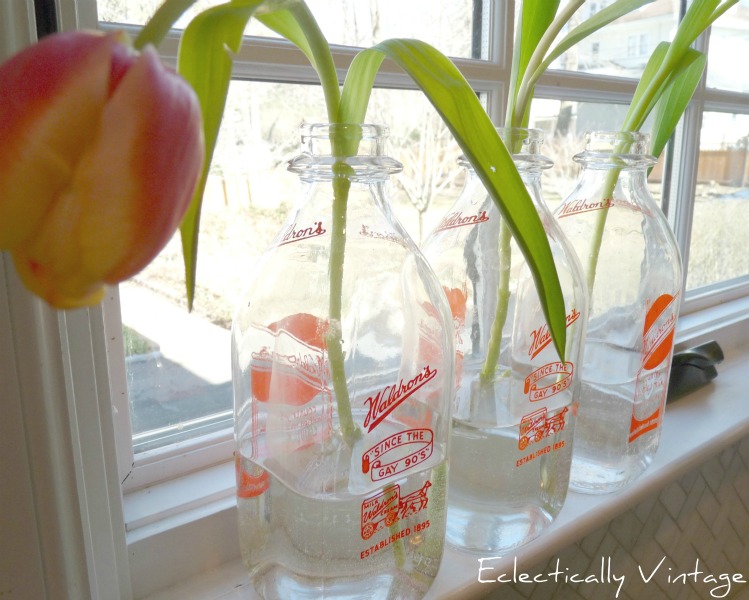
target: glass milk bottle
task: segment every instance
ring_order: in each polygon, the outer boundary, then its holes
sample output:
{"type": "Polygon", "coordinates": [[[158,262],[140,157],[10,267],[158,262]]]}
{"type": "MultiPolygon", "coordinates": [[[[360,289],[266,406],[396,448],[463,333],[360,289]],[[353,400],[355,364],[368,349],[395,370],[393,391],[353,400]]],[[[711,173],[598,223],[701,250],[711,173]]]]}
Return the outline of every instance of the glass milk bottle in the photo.
{"type": "Polygon", "coordinates": [[[466,184],[458,200],[422,246],[443,287],[452,311],[456,349],[456,371],[448,510],[447,541],[456,547],[481,552],[498,552],[526,543],[539,535],[557,517],[567,494],[577,396],[579,389],[578,370],[586,319],[586,293],[578,261],[541,198],[541,172],[552,164],[539,153],[543,132],[525,129],[499,130],[502,139],[513,152],[515,163],[546,230],[564,294],[567,317],[567,348],[564,362],[555,350],[531,273],[518,246],[514,242],[496,206],[467,162],[461,161],[467,171],[466,184]]]}
{"type": "Polygon", "coordinates": [[[454,353],[450,313],[437,279],[418,249],[393,216],[386,196],[388,178],[402,166],[384,154],[385,129],[374,125],[335,125],[305,126],[302,133],[303,153],[290,162],[290,170],[300,176],[305,193],[271,246],[248,276],[248,288],[235,316],[232,342],[239,525],[242,553],[255,589],[263,598],[422,598],[437,573],[443,548],[446,500],[449,417],[454,353]]]}
{"type": "Polygon", "coordinates": [[[606,493],[620,489],[641,475],[651,462],[658,446],[670,371],[675,326],[681,297],[682,271],[678,246],[666,219],[649,192],[646,183],[648,169],[657,162],[648,153],[648,136],[637,132],[596,132],[588,133],[586,150],[573,158],[582,166],[581,178],[571,194],[554,212],[560,226],[574,246],[583,267],[591,296],[589,325],[584,351],[581,393],[571,479],[572,488],[581,492],[606,493]]]}

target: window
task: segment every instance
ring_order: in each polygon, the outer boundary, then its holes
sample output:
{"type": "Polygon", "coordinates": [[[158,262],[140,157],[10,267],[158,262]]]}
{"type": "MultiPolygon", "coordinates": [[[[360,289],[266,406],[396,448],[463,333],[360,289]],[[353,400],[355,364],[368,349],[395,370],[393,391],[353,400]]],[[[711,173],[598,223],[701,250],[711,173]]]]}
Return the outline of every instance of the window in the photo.
{"type": "MultiPolygon", "coordinates": [[[[559,68],[601,75],[610,75],[635,78],[640,76],[651,51],[659,42],[668,40],[678,21],[678,15],[674,8],[675,3],[668,0],[655,0],[612,23],[602,30],[593,34],[574,47],[553,66],[559,68]]],[[[593,12],[595,4],[589,10],[593,12]]]]}
{"type": "Polygon", "coordinates": [[[627,41],[627,57],[633,57],[637,56],[636,48],[637,46],[637,36],[633,35],[629,35],[627,41]]]}
{"type": "Polygon", "coordinates": [[[749,259],[745,251],[749,236],[747,225],[749,221],[749,147],[749,115],[717,112],[705,112],[701,129],[696,192],[688,268],[687,287],[692,289],[746,276],[749,272],[749,259]]]}
{"type": "MultiPolygon", "coordinates": [[[[243,276],[275,236],[297,196],[298,178],[284,170],[284,163],[299,151],[298,127],[304,121],[320,121],[326,118],[320,86],[307,85],[308,74],[299,83],[254,81],[240,59],[236,65],[240,75],[232,85],[203,206],[196,300],[192,316],[185,311],[181,248],[178,235],[145,271],[119,287],[126,367],[120,379],[120,409],[131,416],[132,444],[122,450],[128,457],[122,461],[125,490],[134,490],[200,465],[206,466],[230,456],[232,443],[232,404],[229,365],[229,332],[236,301],[243,288],[243,276]]],[[[457,166],[458,148],[441,120],[420,92],[408,89],[378,89],[373,92],[368,118],[376,122],[388,121],[391,147],[397,148],[405,170],[395,181],[394,208],[417,241],[429,232],[458,195],[462,173],[457,166]],[[427,173],[415,168],[423,163],[433,166],[427,173]]],[[[449,2],[444,11],[436,11],[434,23],[428,29],[437,44],[460,55],[487,54],[473,39],[471,4],[449,2]]],[[[400,21],[388,18],[396,4],[386,0],[368,4],[364,15],[351,11],[352,4],[343,2],[345,17],[357,43],[372,44],[359,29],[371,32],[373,22],[381,22],[384,35],[422,35],[423,19],[413,31],[389,29],[400,21]]],[[[100,13],[118,21],[144,22],[147,12],[129,3],[99,0],[100,13]]],[[[334,2],[317,3],[322,23],[336,33],[334,2]]]]}
{"type": "MultiPolygon", "coordinates": [[[[297,132],[300,122],[325,119],[322,98],[313,73],[294,64],[287,67],[273,54],[285,45],[254,21],[247,33],[264,37],[248,38],[239,57],[204,203],[196,301],[193,315],[185,313],[180,241],[176,237],[148,269],[119,288],[126,364],[121,409],[130,416],[132,443],[123,462],[125,490],[134,490],[191,469],[224,460],[230,452],[232,407],[229,366],[229,329],[236,300],[242,289],[243,274],[275,235],[296,196],[296,178],[284,172],[283,163],[297,152],[297,132]],[[273,77],[262,66],[265,61],[273,61],[273,77]],[[252,61],[244,59],[251,49],[252,61]]],[[[552,206],[566,195],[578,173],[571,157],[582,148],[585,130],[618,128],[646,59],[650,38],[654,43],[668,39],[678,18],[669,0],[659,0],[620,20],[560,58],[538,87],[530,124],[547,131],[545,151],[557,165],[545,175],[545,196],[552,206]],[[612,81],[609,75],[632,77],[612,81]],[[573,77],[571,72],[586,73],[584,78],[573,77]]],[[[481,93],[496,121],[501,121],[502,87],[508,71],[497,36],[508,16],[494,3],[480,1],[446,2],[436,11],[432,3],[409,2],[409,9],[431,17],[403,19],[403,5],[390,0],[361,4],[329,0],[311,0],[310,5],[332,42],[344,46],[340,51],[348,60],[351,46],[364,46],[391,35],[423,37],[454,57],[481,93]]],[[[406,171],[394,180],[394,210],[416,241],[420,241],[452,203],[460,188],[461,172],[454,164],[459,151],[439,118],[406,77],[392,69],[384,74],[388,89],[376,89],[367,119],[389,123],[394,156],[406,164],[406,171]],[[428,177],[411,165],[435,164],[428,177]]],[[[709,242],[718,225],[741,216],[731,212],[728,200],[712,211],[704,202],[709,184],[701,180],[714,156],[707,150],[700,153],[688,286],[697,287],[748,272],[741,260],[715,259],[715,245],[709,242]],[[731,263],[725,271],[715,269],[716,262],[731,263]],[[713,220],[699,218],[706,209],[713,220]]],[[[96,0],[101,26],[110,28],[113,23],[142,24],[159,0],[131,4],[119,0],[96,0]]],[[[679,162],[661,163],[651,177],[651,191],[660,199],[665,184],[672,191],[679,162]]],[[[715,114],[706,112],[701,142],[718,134],[719,125],[709,125],[715,114]]],[[[734,163],[742,159],[739,137],[722,151],[734,163]]],[[[725,132],[738,130],[726,124],[725,132]]],[[[730,39],[732,29],[720,39],[730,39]]]]}
{"type": "MultiPolygon", "coordinates": [[[[62,385],[77,403],[87,398],[85,382],[93,381],[115,404],[114,426],[104,417],[78,422],[89,409],[76,405],[73,423],[83,433],[100,434],[106,457],[115,441],[122,489],[129,498],[159,483],[193,472],[229,465],[232,449],[227,328],[241,287],[243,272],[273,237],[295,196],[296,178],[284,172],[283,163],[297,151],[296,129],[302,120],[321,119],[324,113],[315,75],[285,42],[269,37],[247,37],[236,63],[234,81],[209,186],[203,219],[196,310],[189,316],[183,306],[181,255],[178,240],[173,240],[152,267],[113,293],[103,310],[60,317],[59,323],[45,313],[40,318],[49,331],[66,343],[64,369],[77,385],[62,385]]],[[[744,5],[732,9],[711,35],[707,88],[699,90],[661,165],[651,175],[650,186],[674,225],[687,268],[685,314],[737,298],[749,299],[749,265],[742,250],[749,238],[740,226],[749,216],[747,141],[749,137],[749,74],[723,68],[733,61],[720,58],[740,53],[749,16],[744,5]]],[[[570,157],[580,150],[585,129],[618,127],[648,56],[642,50],[669,38],[677,19],[671,0],[656,0],[565,54],[538,83],[531,124],[547,131],[545,151],[556,163],[543,183],[549,204],[560,201],[577,175],[570,157]]],[[[353,47],[391,36],[413,36],[428,40],[453,56],[497,123],[503,118],[503,90],[509,74],[506,51],[512,30],[513,2],[480,0],[399,2],[382,0],[368,3],[310,0],[310,5],[329,35],[341,65],[352,59],[353,47]],[[405,9],[435,16],[435,22],[404,17],[405,9]]],[[[368,118],[390,124],[393,156],[410,166],[424,159],[437,166],[428,178],[418,171],[405,172],[396,184],[395,212],[416,240],[421,239],[444,213],[460,189],[456,147],[434,113],[405,75],[386,63],[368,118]]],[[[118,21],[137,28],[159,0],[58,0],[59,27],[113,27],[118,21]]],[[[171,516],[180,513],[179,525],[188,524],[201,505],[199,499],[181,497],[171,516]]],[[[136,595],[157,589],[171,574],[145,575],[138,570],[136,595]]],[[[81,451],[75,458],[76,469],[108,470],[81,451]]],[[[114,500],[110,515],[100,515],[90,523],[91,529],[123,518],[114,500]]],[[[137,532],[131,522],[129,543],[139,543],[150,535],[146,525],[137,532]]],[[[176,54],[176,39],[169,38],[162,49],[167,61],[176,54]]],[[[111,478],[91,477],[87,470],[86,486],[107,486],[111,478]]],[[[160,569],[130,558],[133,570],[160,569]]],[[[269,36],[255,23],[248,34],[269,36]]],[[[141,519],[151,527],[159,515],[141,519]]],[[[109,499],[118,500],[117,491],[109,490],[109,499]]],[[[13,287],[0,279],[2,290],[13,287]]],[[[99,405],[97,415],[109,413],[99,405]]]]}

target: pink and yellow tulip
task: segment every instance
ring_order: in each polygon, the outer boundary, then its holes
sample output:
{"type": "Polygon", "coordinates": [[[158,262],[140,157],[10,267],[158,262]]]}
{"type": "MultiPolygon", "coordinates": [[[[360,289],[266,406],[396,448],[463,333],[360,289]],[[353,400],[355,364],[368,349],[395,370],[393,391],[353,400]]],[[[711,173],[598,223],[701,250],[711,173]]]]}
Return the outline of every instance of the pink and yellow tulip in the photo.
{"type": "Polygon", "coordinates": [[[70,308],[94,304],[101,299],[106,284],[115,284],[136,274],[156,256],[179,226],[194,191],[204,157],[200,107],[191,86],[164,65],[151,48],[137,54],[121,35],[78,32],[53,35],[18,53],[0,67],[0,250],[9,250],[24,284],[54,307],[70,308]]]}

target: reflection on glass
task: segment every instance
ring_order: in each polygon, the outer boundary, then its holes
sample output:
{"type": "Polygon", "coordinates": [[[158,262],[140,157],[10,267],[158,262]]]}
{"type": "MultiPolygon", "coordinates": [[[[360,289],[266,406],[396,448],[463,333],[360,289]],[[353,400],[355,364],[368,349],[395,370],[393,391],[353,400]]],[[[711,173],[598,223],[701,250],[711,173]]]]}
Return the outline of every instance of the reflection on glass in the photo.
{"type": "Polygon", "coordinates": [[[732,8],[711,27],[708,55],[707,78],[707,86],[732,91],[749,92],[749,74],[745,68],[738,68],[737,57],[747,57],[749,53],[749,0],[740,0],[737,6],[732,8]]]}
{"type": "MultiPolygon", "coordinates": [[[[482,12],[495,3],[469,0],[371,0],[366,2],[345,0],[306,0],[330,43],[366,47],[389,38],[397,37],[414,38],[430,43],[449,56],[485,58],[486,51],[480,46],[481,34],[482,12]],[[479,45],[473,48],[474,37],[479,40],[479,45]],[[475,20],[478,34],[474,36],[474,20],[475,20]]],[[[484,22],[490,22],[487,14],[484,22]]]]}
{"type": "MultiPolygon", "coordinates": [[[[284,84],[233,82],[203,205],[195,306],[192,315],[186,312],[181,244],[177,235],[146,270],[121,287],[122,314],[128,355],[127,368],[135,451],[144,451],[230,426],[232,402],[230,383],[229,326],[246,274],[280,228],[291,207],[288,200],[298,198],[298,177],[286,172],[286,161],[299,152],[299,124],[324,120],[324,105],[320,86],[294,86],[284,84]]],[[[419,91],[374,90],[367,120],[390,126],[390,155],[404,163],[404,172],[392,178],[392,211],[416,241],[428,233],[453,203],[460,189],[459,149],[443,123],[419,91]]]]}
{"type": "Polygon", "coordinates": [[[749,276],[749,254],[746,249],[749,244],[749,132],[749,115],[707,112],[703,115],[693,223],[692,227],[688,271],[687,288],[691,289],[743,276],[749,276]]]}
{"type": "MultiPolygon", "coordinates": [[[[597,130],[618,130],[621,126],[628,107],[624,105],[539,99],[535,99],[531,105],[530,126],[544,130],[546,134],[542,153],[554,161],[554,167],[544,172],[542,183],[544,190],[544,197],[551,210],[569,194],[579,177],[579,165],[573,161],[574,155],[585,150],[585,132],[597,130]]],[[[648,179],[650,192],[658,202],[661,196],[662,167],[659,161],[648,179]]],[[[642,130],[648,131],[649,123],[642,130]]]]}
{"type": "MultiPolygon", "coordinates": [[[[486,58],[487,50],[482,33],[482,23],[489,23],[488,12],[493,3],[469,0],[375,0],[364,2],[344,0],[307,0],[308,4],[328,41],[334,44],[368,47],[380,41],[394,37],[416,38],[432,44],[447,55],[468,58],[486,58]]],[[[99,21],[143,25],[164,0],[143,0],[136,2],[129,0],[97,0],[99,21]]],[[[217,0],[200,0],[178,21],[177,26],[182,29],[199,12],[211,6],[218,4],[217,0]]],[[[256,20],[252,18],[246,34],[270,37],[278,37],[275,33],[265,27],[256,20]]]]}
{"type": "MultiPolygon", "coordinates": [[[[642,74],[645,64],[658,43],[670,40],[677,24],[678,14],[678,3],[671,0],[657,0],[621,18],[583,40],[563,55],[553,64],[552,68],[598,74],[637,78],[642,74]]],[[[611,0],[600,0],[596,2],[585,2],[568,26],[573,27],[612,3],[611,0]]]]}

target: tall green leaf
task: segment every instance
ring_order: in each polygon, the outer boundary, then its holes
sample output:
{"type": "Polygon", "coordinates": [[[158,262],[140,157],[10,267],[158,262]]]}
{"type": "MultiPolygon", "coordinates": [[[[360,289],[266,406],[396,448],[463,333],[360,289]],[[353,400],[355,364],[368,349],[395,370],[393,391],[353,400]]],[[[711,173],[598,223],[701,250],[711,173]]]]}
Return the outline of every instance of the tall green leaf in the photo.
{"type": "Polygon", "coordinates": [[[649,90],[655,87],[656,78],[659,76],[671,44],[667,42],[661,42],[656,47],[649,58],[637,86],[624,121],[623,130],[639,130],[650,112],[655,105],[658,97],[657,93],[646,96],[649,90]]]}
{"type": "Polygon", "coordinates": [[[334,122],[340,100],[340,89],[336,71],[328,43],[306,3],[298,0],[283,0],[268,4],[273,10],[262,9],[257,12],[256,18],[266,26],[297,46],[305,55],[317,73],[321,83],[325,99],[329,121],[334,122]]]}
{"type": "Polygon", "coordinates": [[[694,0],[689,6],[681,22],[671,43],[666,45],[660,44],[654,53],[639,84],[622,128],[624,130],[637,130],[641,127],[650,111],[654,108],[660,96],[666,88],[667,81],[676,70],[680,69],[685,56],[690,49],[689,46],[721,15],[729,8],[738,2],[738,0],[726,0],[722,3],[718,0],[694,0]],[[664,46],[667,51],[662,54],[664,46]]]}
{"type": "Polygon", "coordinates": [[[157,46],[161,43],[169,31],[188,8],[194,4],[197,0],[165,0],[159,7],[154,14],[147,22],[139,33],[134,42],[134,48],[142,48],[147,44],[151,44],[157,46]]]}
{"type": "MultiPolygon", "coordinates": [[[[657,107],[656,121],[654,125],[652,151],[659,156],[689,102],[704,69],[704,57],[689,47],[713,22],[739,0],[726,0],[721,4],[720,0],[693,0],[680,23],[671,43],[664,42],[658,45],[648,61],[620,131],[639,131],[652,110],[657,107]]],[[[588,289],[593,288],[601,241],[606,221],[607,211],[600,211],[592,237],[593,243],[588,256],[588,289]]],[[[604,197],[613,190],[617,173],[613,170],[608,193],[604,191],[604,197]]]]}
{"type": "Polygon", "coordinates": [[[660,155],[689,103],[699,83],[705,68],[707,60],[706,55],[690,48],[685,54],[680,65],[670,78],[655,107],[654,120],[651,132],[651,153],[656,157],[660,155]]]}
{"type": "Polygon", "coordinates": [[[526,259],[532,272],[557,351],[564,358],[566,331],[564,300],[546,233],[512,158],[474,92],[461,73],[450,60],[433,47],[417,40],[391,39],[359,53],[352,63],[342,93],[340,117],[342,121],[360,122],[365,114],[366,106],[376,73],[385,57],[392,59],[411,77],[439,113],[500,210],[526,259]]]}
{"type": "MultiPolygon", "coordinates": [[[[673,65],[679,62],[679,58],[696,39],[699,35],[709,27],[714,18],[713,16],[716,12],[721,0],[697,0],[690,3],[671,43],[671,52],[674,61],[673,65]]],[[[735,4],[736,0],[729,0],[726,5],[735,4]]]]}
{"type": "Polygon", "coordinates": [[[195,17],[185,30],[180,43],[178,61],[178,71],[193,87],[199,99],[202,113],[206,152],[206,159],[197,188],[180,228],[185,268],[188,308],[192,308],[195,290],[200,213],[203,195],[219,129],[223,115],[232,69],[232,53],[238,52],[244,29],[249,19],[263,0],[235,0],[229,3],[213,7],[195,17]]]}
{"type": "Polygon", "coordinates": [[[602,9],[568,32],[562,39],[544,58],[532,75],[534,81],[537,81],[540,76],[551,64],[556,59],[569,49],[590,35],[617,19],[628,14],[645,5],[654,2],[654,0],[618,0],[612,4],[602,9]]]}
{"type": "MultiPolygon", "coordinates": [[[[536,79],[534,75],[545,54],[562,29],[582,5],[585,0],[570,0],[553,18],[551,22],[546,28],[542,36],[537,40],[526,65],[523,69],[521,80],[517,87],[511,86],[511,90],[515,89],[515,94],[508,98],[508,104],[505,125],[509,127],[527,127],[530,119],[530,106],[535,90],[536,79]]],[[[522,39],[518,39],[514,54],[523,55],[522,39]]],[[[513,67],[517,66],[513,62],[513,67]]]]}
{"type": "Polygon", "coordinates": [[[508,121],[512,119],[512,112],[514,108],[514,100],[517,96],[523,79],[532,56],[544,34],[551,25],[560,4],[560,0],[523,0],[518,18],[515,36],[513,58],[509,88],[508,121]]]}

